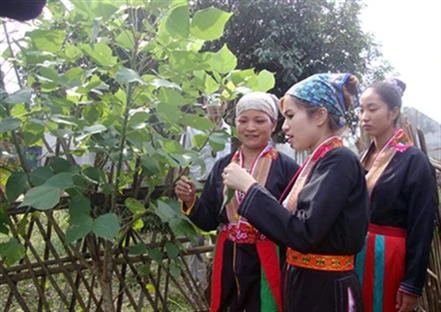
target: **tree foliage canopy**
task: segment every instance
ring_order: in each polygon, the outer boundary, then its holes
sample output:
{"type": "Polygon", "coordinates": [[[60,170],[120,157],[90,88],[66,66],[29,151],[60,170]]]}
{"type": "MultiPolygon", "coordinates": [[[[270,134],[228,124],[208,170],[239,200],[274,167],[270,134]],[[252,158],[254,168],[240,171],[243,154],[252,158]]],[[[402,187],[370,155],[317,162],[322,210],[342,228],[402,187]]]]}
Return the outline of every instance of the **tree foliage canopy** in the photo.
{"type": "Polygon", "coordinates": [[[207,44],[207,49],[216,49],[226,42],[238,59],[238,68],[246,68],[267,69],[272,72],[276,73],[276,84],[275,93],[280,96],[294,83],[311,75],[318,72],[350,72],[357,75],[366,83],[380,78],[391,69],[390,65],[382,60],[380,51],[372,36],[361,29],[359,16],[363,7],[363,2],[359,0],[344,0],[340,1],[322,0],[259,0],[251,1],[229,0],[196,0],[194,7],[198,9],[210,6],[217,6],[223,9],[234,13],[223,37],[218,41],[207,44]]]}

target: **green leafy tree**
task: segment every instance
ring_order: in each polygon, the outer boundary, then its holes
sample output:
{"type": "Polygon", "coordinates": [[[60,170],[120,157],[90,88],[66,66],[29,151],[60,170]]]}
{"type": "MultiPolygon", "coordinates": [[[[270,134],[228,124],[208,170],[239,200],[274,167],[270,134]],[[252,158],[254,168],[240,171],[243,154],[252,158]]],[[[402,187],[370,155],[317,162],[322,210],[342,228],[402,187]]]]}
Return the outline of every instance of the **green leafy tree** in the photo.
{"type": "Polygon", "coordinates": [[[233,12],[232,22],[228,24],[225,34],[220,40],[206,44],[207,50],[216,49],[226,42],[238,59],[238,68],[246,68],[253,67],[257,69],[265,68],[275,73],[277,82],[274,92],[281,96],[292,84],[317,72],[341,72],[348,71],[355,74],[367,83],[374,79],[381,78],[392,69],[389,63],[383,60],[379,46],[371,35],[362,31],[359,16],[364,3],[360,0],[333,1],[329,0],[259,0],[251,1],[229,0],[196,0],[193,8],[197,9],[214,6],[233,12]]]}
{"type": "MultiPolygon", "coordinates": [[[[201,111],[195,104],[199,98],[219,92],[223,101],[231,101],[247,89],[265,91],[274,87],[274,76],[267,70],[256,72],[252,69],[237,70],[237,59],[226,43],[211,51],[202,50],[203,44],[220,38],[231,14],[211,6],[191,13],[186,0],[125,1],[123,5],[118,1],[106,0],[98,1],[78,0],[65,4],[56,0],[48,3],[48,9],[52,15],[50,19],[40,18],[36,27],[15,43],[10,42],[4,54],[15,66],[21,88],[13,94],[2,92],[0,100],[0,141],[12,146],[16,157],[14,167],[5,161],[0,169],[2,178],[0,188],[4,190],[0,197],[0,231],[9,236],[6,211],[15,206],[18,198],[24,196],[18,205],[48,212],[63,203],[69,207],[69,224],[64,237],[69,244],[89,236],[88,242],[103,243],[106,251],[93,272],[99,277],[104,303],[104,310],[113,312],[112,293],[112,249],[120,244],[127,230],[140,231],[144,226],[145,214],[153,213],[178,234],[191,235],[194,231],[187,219],[180,214],[177,201],[170,196],[174,181],[172,171],[187,167],[198,159],[198,151],[207,143],[215,149],[221,149],[226,138],[222,133],[215,132],[215,125],[200,115],[201,111]],[[196,137],[194,150],[185,150],[177,140],[186,125],[202,130],[207,134],[196,137]],[[43,165],[32,167],[29,162],[28,147],[45,145],[51,155],[43,165]],[[76,156],[94,155],[95,163],[79,165],[76,156]],[[45,133],[57,138],[55,148],[48,144],[45,133]]],[[[8,265],[22,258],[25,251],[17,239],[11,236],[10,240],[0,245],[0,255],[8,265]]],[[[134,253],[150,252],[144,246],[131,246],[134,253]]],[[[176,246],[167,246],[167,254],[176,256],[176,246]]]]}

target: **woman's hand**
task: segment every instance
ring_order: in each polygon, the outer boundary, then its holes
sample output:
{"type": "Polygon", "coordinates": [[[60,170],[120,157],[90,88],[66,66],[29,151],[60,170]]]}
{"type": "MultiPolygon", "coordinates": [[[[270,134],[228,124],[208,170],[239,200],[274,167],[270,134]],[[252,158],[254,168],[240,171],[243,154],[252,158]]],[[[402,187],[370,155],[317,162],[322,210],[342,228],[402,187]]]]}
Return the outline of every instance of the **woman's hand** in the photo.
{"type": "Polygon", "coordinates": [[[398,291],[397,296],[396,302],[397,302],[396,306],[396,310],[399,312],[410,312],[415,310],[417,303],[418,297],[414,295],[405,293],[401,291],[398,291]]]}
{"type": "Polygon", "coordinates": [[[253,176],[249,174],[246,170],[242,168],[236,163],[231,163],[225,168],[222,174],[223,180],[224,185],[232,189],[240,191],[246,193],[248,190],[256,181],[253,176]]]}
{"type": "Polygon", "coordinates": [[[190,207],[193,203],[194,199],[196,195],[196,188],[194,182],[192,181],[188,178],[184,176],[183,176],[176,182],[174,191],[177,197],[184,203],[186,207],[190,207]]]}

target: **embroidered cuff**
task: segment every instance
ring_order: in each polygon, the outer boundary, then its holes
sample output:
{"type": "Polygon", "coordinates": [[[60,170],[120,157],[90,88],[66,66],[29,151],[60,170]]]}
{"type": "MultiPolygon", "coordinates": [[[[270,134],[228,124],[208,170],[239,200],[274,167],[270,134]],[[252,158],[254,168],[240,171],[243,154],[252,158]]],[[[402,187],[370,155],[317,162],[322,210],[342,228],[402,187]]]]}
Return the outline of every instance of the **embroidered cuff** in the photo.
{"type": "Polygon", "coordinates": [[[194,196],[193,200],[190,206],[186,206],[184,202],[180,200],[181,206],[181,212],[186,215],[189,216],[196,202],[196,196],[194,196]]]}
{"type": "Polygon", "coordinates": [[[406,283],[402,282],[400,285],[399,290],[400,291],[404,293],[418,297],[421,295],[422,291],[422,290],[406,283]]]}

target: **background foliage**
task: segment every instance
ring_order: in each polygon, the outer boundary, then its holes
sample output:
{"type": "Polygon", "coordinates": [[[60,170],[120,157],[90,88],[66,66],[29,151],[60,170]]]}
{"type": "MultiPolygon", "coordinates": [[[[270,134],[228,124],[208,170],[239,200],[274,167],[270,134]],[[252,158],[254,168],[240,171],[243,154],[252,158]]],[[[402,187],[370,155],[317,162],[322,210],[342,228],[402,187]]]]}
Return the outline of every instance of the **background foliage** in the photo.
{"type": "Polygon", "coordinates": [[[363,8],[363,0],[344,0],[340,1],[322,0],[259,0],[251,1],[229,0],[195,0],[195,8],[199,9],[211,6],[215,6],[234,13],[222,39],[206,44],[208,50],[215,49],[227,43],[238,58],[238,68],[245,68],[268,69],[276,74],[276,85],[273,92],[280,96],[294,83],[315,73],[322,72],[350,72],[358,76],[366,86],[373,81],[381,79],[393,70],[390,64],[382,58],[380,47],[375,41],[372,35],[363,31],[359,17],[363,8]]]}

